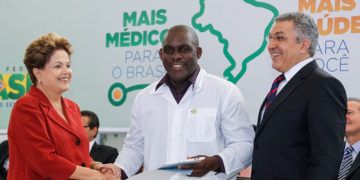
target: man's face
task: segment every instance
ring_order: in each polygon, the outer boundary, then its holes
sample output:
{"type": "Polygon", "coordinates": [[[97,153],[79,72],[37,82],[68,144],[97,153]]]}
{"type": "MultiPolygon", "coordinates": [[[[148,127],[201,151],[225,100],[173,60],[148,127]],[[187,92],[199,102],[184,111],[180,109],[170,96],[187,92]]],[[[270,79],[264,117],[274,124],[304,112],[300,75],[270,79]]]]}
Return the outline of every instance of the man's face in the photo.
{"type": "Polygon", "coordinates": [[[173,30],[168,32],[168,34],[164,40],[163,45],[159,52],[164,67],[168,74],[171,81],[176,83],[180,82],[184,82],[191,74],[195,72],[199,65],[197,61],[201,56],[202,51],[200,47],[195,47],[191,34],[189,32],[173,30]]]}
{"type": "Polygon", "coordinates": [[[349,136],[356,136],[360,137],[360,102],[350,101],[348,103],[348,110],[346,116],[346,135],[349,136]]]}
{"type": "Polygon", "coordinates": [[[87,133],[89,140],[90,141],[92,141],[95,137],[96,131],[97,133],[97,129],[95,126],[92,130],[89,126],[90,120],[91,119],[87,116],[81,116],[81,118],[83,125],[84,128],[86,133],[87,133]]]}
{"type": "Polygon", "coordinates": [[[287,72],[288,70],[296,64],[305,59],[310,55],[308,54],[309,40],[304,40],[301,42],[297,42],[297,34],[294,28],[294,23],[291,21],[280,21],[275,23],[270,32],[269,37],[268,50],[272,60],[272,67],[276,70],[283,73],[287,72]]]}

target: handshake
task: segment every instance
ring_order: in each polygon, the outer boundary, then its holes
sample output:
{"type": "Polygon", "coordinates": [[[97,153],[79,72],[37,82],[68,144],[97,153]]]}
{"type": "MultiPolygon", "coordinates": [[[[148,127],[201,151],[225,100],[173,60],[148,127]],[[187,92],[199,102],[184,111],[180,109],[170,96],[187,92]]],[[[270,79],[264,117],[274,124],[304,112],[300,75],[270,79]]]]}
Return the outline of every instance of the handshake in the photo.
{"type": "MultiPolygon", "coordinates": [[[[120,180],[121,178],[121,171],[119,167],[113,164],[103,164],[100,162],[99,162],[94,161],[90,163],[90,168],[97,171],[94,171],[94,174],[88,179],[105,180],[120,180]]],[[[78,166],[75,171],[80,170],[81,172],[81,168],[78,166]]],[[[78,179],[76,178],[74,177],[74,179],[78,179]]]]}
{"type": "MultiPolygon", "coordinates": [[[[219,168],[220,170],[218,159],[214,156],[210,156],[212,157],[207,156],[199,155],[201,156],[190,157],[192,158],[188,160],[183,162],[172,164],[167,164],[160,168],[161,169],[165,170],[170,168],[174,168],[185,170],[192,170],[192,171],[189,176],[198,177],[200,177],[206,174],[210,171],[212,171],[219,172],[219,168]]],[[[91,168],[101,173],[101,177],[100,179],[108,180],[119,179],[124,179],[128,177],[123,177],[121,176],[121,172],[122,170],[117,166],[113,164],[104,164],[97,162],[92,162],[91,164],[91,168]]]]}

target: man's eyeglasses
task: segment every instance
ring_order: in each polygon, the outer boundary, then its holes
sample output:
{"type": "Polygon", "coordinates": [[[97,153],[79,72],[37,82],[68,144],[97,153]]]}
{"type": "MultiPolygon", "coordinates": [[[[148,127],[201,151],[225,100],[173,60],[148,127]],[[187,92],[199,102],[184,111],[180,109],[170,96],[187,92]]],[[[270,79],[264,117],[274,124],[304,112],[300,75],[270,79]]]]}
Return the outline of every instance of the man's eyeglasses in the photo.
{"type": "Polygon", "coordinates": [[[91,127],[87,125],[88,126],[82,126],[85,128],[91,127]]]}

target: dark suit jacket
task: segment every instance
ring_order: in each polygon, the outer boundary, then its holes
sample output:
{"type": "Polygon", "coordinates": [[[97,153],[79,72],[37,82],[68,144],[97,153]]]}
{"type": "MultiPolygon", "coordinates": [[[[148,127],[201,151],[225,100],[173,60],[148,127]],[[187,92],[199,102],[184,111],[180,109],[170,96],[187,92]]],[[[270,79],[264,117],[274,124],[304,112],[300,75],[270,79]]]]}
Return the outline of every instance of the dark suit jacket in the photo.
{"type": "Polygon", "coordinates": [[[298,71],[279,93],[263,116],[262,122],[260,125],[261,112],[265,102],[262,105],[259,114],[258,124],[254,142],[252,173],[253,180],[313,180],[331,180],[337,178],[342,158],[344,143],[345,119],[347,104],[345,89],[339,81],[318,67],[314,60],[298,71]]]}
{"type": "Polygon", "coordinates": [[[358,154],[356,158],[355,159],[355,160],[352,165],[348,173],[348,175],[346,179],[347,180],[360,180],[360,157],[358,154]]]}
{"type": "Polygon", "coordinates": [[[8,141],[7,140],[3,141],[0,145],[0,180],[6,180],[7,174],[7,172],[4,167],[5,160],[7,160],[9,156],[8,143],[8,141]]]}
{"type": "Polygon", "coordinates": [[[90,152],[90,155],[93,159],[95,161],[101,162],[105,164],[106,163],[114,163],[118,155],[118,153],[117,149],[109,146],[103,145],[99,145],[95,142],[90,152]]]}

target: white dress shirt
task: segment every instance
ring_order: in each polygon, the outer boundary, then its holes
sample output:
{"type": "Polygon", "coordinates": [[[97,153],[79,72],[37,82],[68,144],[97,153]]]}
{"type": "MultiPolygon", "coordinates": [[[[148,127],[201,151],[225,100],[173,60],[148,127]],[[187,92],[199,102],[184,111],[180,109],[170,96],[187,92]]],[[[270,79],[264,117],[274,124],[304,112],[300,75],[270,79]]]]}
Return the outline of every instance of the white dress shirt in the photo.
{"type": "MultiPolygon", "coordinates": [[[[352,145],[352,146],[354,149],[353,153],[352,151],[352,157],[354,163],[355,159],[357,156],[360,150],[360,141],[357,141],[357,142],[352,145]]],[[[346,144],[345,149],[350,146],[350,145],[347,141],[346,144]]]]}
{"type": "Polygon", "coordinates": [[[284,73],[285,79],[280,83],[276,94],[278,94],[284,87],[292,78],[293,76],[305,66],[309,63],[313,61],[312,57],[302,61],[298,63],[291,68],[286,72],[284,73]]]}
{"type": "Polygon", "coordinates": [[[89,142],[89,153],[90,153],[93,146],[95,142],[95,139],[93,139],[93,140],[89,142]]]}

